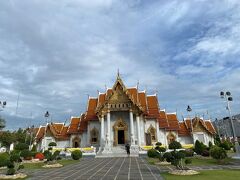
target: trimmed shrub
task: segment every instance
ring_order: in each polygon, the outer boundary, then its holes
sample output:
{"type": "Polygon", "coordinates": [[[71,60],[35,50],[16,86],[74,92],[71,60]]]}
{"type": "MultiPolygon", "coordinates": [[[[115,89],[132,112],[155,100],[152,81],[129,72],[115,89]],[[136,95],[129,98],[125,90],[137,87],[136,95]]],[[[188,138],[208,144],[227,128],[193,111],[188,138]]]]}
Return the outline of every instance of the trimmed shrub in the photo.
{"type": "Polygon", "coordinates": [[[36,145],[33,145],[31,151],[36,152],[37,150],[37,149],[36,145]]]}
{"type": "Polygon", "coordinates": [[[57,146],[56,142],[51,142],[47,145],[51,147],[53,146],[57,146]]]}
{"type": "Polygon", "coordinates": [[[15,170],[14,168],[9,168],[7,172],[7,175],[14,175],[16,171],[15,170]]]}
{"type": "Polygon", "coordinates": [[[165,158],[167,162],[171,162],[173,158],[172,154],[170,153],[172,152],[168,152],[164,153],[163,157],[165,158]]]}
{"type": "Polygon", "coordinates": [[[167,162],[171,162],[171,164],[175,166],[177,169],[181,169],[181,170],[185,169],[184,165],[182,160],[185,158],[185,153],[182,151],[178,151],[180,152],[173,150],[175,151],[169,152],[168,152],[163,155],[167,162]]]}
{"type": "Polygon", "coordinates": [[[230,143],[227,141],[223,141],[225,142],[220,143],[219,147],[221,147],[225,149],[226,150],[230,150],[231,148],[230,143]]]}
{"type": "Polygon", "coordinates": [[[201,155],[204,150],[207,149],[207,146],[205,145],[201,142],[197,140],[196,140],[194,148],[194,150],[197,154],[201,155]]]}
{"type": "Polygon", "coordinates": [[[169,145],[169,149],[174,149],[174,150],[182,148],[182,146],[179,142],[175,141],[171,142],[169,145]]]}
{"type": "Polygon", "coordinates": [[[161,146],[163,144],[161,142],[157,142],[156,145],[157,146],[161,146]]]}
{"type": "Polygon", "coordinates": [[[193,149],[186,149],[185,152],[185,156],[187,157],[191,157],[195,154],[194,153],[193,149]]]}
{"type": "Polygon", "coordinates": [[[80,150],[76,150],[72,152],[71,155],[72,159],[75,160],[79,160],[82,156],[82,152],[80,150]]]}
{"type": "Polygon", "coordinates": [[[13,162],[21,162],[21,159],[19,154],[12,154],[10,157],[10,161],[13,162]]]}
{"type": "Polygon", "coordinates": [[[185,159],[185,164],[188,165],[186,164],[191,164],[192,162],[192,160],[190,159],[185,159]]]}
{"type": "Polygon", "coordinates": [[[165,152],[166,150],[166,148],[158,146],[156,146],[155,149],[156,150],[160,152],[165,152]]]}
{"type": "Polygon", "coordinates": [[[39,159],[40,161],[44,160],[45,157],[43,153],[38,153],[35,155],[35,159],[39,159]]]}
{"type": "Polygon", "coordinates": [[[219,161],[220,161],[226,158],[227,156],[226,150],[221,147],[215,146],[210,149],[210,153],[211,157],[219,161]]]}
{"type": "Polygon", "coordinates": [[[158,150],[152,149],[148,150],[147,153],[148,157],[153,158],[157,158],[159,153],[156,151],[158,150]]]}
{"type": "Polygon", "coordinates": [[[32,159],[32,155],[31,151],[27,150],[23,150],[22,152],[21,150],[20,156],[24,158],[26,160],[31,160],[32,159]]]}
{"type": "Polygon", "coordinates": [[[23,164],[19,165],[19,166],[17,170],[19,170],[24,169],[24,165],[23,164]]]}
{"type": "Polygon", "coordinates": [[[17,150],[21,151],[24,150],[28,150],[29,148],[29,146],[27,144],[23,143],[19,143],[17,144],[16,144],[14,149],[17,150]]]}
{"type": "Polygon", "coordinates": [[[10,159],[8,158],[10,158],[8,153],[0,153],[0,167],[2,167],[6,165],[6,161],[10,159]]]}
{"type": "Polygon", "coordinates": [[[209,154],[209,150],[205,149],[205,151],[204,149],[201,155],[205,157],[209,157],[210,153],[209,154]]]}
{"type": "Polygon", "coordinates": [[[14,168],[14,162],[13,162],[9,160],[7,160],[5,166],[6,164],[7,168],[10,168],[8,169],[14,168]]]}
{"type": "Polygon", "coordinates": [[[211,141],[209,141],[209,147],[210,149],[213,145],[211,141]]]}
{"type": "Polygon", "coordinates": [[[43,154],[44,154],[45,157],[50,154],[51,154],[51,152],[47,150],[45,150],[43,154]]]}

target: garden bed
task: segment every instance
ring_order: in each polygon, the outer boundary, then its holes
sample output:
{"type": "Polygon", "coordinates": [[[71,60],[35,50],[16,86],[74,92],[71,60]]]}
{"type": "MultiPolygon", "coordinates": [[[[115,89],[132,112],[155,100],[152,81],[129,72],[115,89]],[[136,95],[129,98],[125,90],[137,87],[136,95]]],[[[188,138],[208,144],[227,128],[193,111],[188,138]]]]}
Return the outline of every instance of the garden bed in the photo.
{"type": "Polygon", "coordinates": [[[173,170],[169,172],[169,174],[176,175],[186,176],[199,174],[199,172],[192,170],[173,170]]]}
{"type": "Polygon", "coordinates": [[[46,168],[54,168],[63,167],[63,165],[58,163],[54,163],[56,164],[47,164],[41,167],[46,168]]]}
{"type": "Polygon", "coordinates": [[[0,174],[0,179],[20,179],[28,177],[26,176],[28,175],[21,173],[17,173],[19,174],[9,175],[0,174]]]}

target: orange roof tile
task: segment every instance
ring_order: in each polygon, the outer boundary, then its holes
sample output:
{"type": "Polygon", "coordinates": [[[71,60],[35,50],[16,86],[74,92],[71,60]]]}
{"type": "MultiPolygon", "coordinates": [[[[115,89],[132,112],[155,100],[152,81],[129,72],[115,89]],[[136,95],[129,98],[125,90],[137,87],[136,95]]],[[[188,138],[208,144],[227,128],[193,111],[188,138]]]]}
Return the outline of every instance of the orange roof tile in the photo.
{"type": "Polygon", "coordinates": [[[147,103],[148,109],[148,113],[146,117],[147,118],[159,118],[159,112],[158,101],[157,96],[147,96],[147,103]]]}
{"type": "Polygon", "coordinates": [[[35,138],[37,139],[37,141],[41,140],[44,136],[45,132],[45,128],[46,127],[42,126],[38,129],[38,131],[35,138]]]}
{"type": "Polygon", "coordinates": [[[147,99],[146,101],[147,97],[146,99],[146,93],[144,92],[139,92],[138,94],[139,102],[141,105],[143,109],[145,114],[147,113],[147,99]]]}
{"type": "Polygon", "coordinates": [[[209,132],[213,134],[216,134],[216,131],[211,121],[209,120],[205,120],[205,123],[209,132]]]}
{"type": "Polygon", "coordinates": [[[159,127],[162,128],[168,128],[169,126],[167,118],[165,111],[160,111],[159,114],[159,127]]]}
{"type": "Polygon", "coordinates": [[[137,88],[128,88],[127,91],[128,92],[130,96],[133,101],[133,103],[136,103],[134,104],[138,103],[138,95],[137,88]]]}
{"type": "Polygon", "coordinates": [[[178,135],[181,136],[189,136],[190,135],[190,131],[187,129],[186,124],[185,122],[179,122],[179,127],[180,127],[178,131],[178,135]]]}
{"type": "Polygon", "coordinates": [[[103,105],[105,101],[106,97],[106,96],[105,92],[104,94],[100,93],[102,94],[99,94],[97,107],[98,106],[99,107],[103,105]]]}
{"type": "Polygon", "coordinates": [[[169,127],[166,129],[173,130],[178,130],[179,128],[179,124],[176,114],[167,114],[167,116],[169,127]]]}
{"type": "Polygon", "coordinates": [[[98,98],[89,98],[88,103],[88,105],[85,118],[87,120],[96,120],[98,119],[95,112],[97,106],[98,100],[98,98]]]}
{"type": "Polygon", "coordinates": [[[74,117],[70,119],[72,120],[71,121],[70,124],[68,128],[68,131],[67,131],[69,134],[78,133],[78,129],[80,124],[80,117],[74,117]]]}

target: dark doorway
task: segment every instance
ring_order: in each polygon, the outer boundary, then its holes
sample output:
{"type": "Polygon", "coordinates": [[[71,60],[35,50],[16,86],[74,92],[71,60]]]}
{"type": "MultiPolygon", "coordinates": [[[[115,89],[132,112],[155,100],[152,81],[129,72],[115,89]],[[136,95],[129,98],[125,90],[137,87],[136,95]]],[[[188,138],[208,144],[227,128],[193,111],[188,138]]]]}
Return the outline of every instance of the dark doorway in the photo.
{"type": "Polygon", "coordinates": [[[146,139],[146,145],[148,146],[152,145],[151,138],[151,134],[149,133],[145,133],[146,139]]]}
{"type": "Polygon", "coordinates": [[[124,139],[124,130],[118,130],[118,144],[125,144],[124,139]]]}
{"type": "Polygon", "coordinates": [[[74,148],[79,148],[79,143],[78,142],[74,142],[74,148]]]}

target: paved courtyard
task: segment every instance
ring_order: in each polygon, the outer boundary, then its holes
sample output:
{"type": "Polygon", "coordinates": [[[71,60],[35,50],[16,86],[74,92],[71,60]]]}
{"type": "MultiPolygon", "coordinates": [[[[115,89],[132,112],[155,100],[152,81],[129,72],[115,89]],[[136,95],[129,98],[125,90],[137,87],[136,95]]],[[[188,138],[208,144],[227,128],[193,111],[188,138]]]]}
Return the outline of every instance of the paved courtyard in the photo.
{"type": "Polygon", "coordinates": [[[28,179],[37,180],[45,179],[58,180],[67,180],[82,179],[80,180],[87,179],[93,179],[102,180],[106,179],[111,180],[109,179],[116,180],[132,179],[141,180],[154,180],[163,179],[160,174],[160,169],[157,167],[149,164],[142,158],[130,157],[132,158],[124,157],[122,158],[84,158],[78,163],[55,169],[49,169],[36,171],[30,174],[31,177],[28,179]]]}

